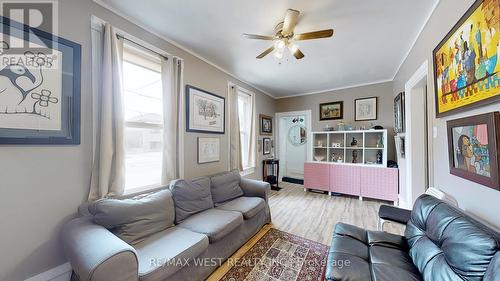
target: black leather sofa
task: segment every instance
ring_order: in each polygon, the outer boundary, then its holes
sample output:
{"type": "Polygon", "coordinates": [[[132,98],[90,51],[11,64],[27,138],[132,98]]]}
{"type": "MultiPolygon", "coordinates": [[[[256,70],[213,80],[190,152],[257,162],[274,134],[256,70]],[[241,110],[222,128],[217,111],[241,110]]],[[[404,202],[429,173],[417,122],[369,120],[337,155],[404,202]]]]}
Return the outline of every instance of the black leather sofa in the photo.
{"type": "Polygon", "coordinates": [[[422,195],[417,199],[406,227],[405,236],[401,236],[379,231],[368,231],[358,227],[341,223],[336,225],[331,247],[329,253],[325,279],[339,281],[411,281],[415,280],[436,281],[500,281],[500,234],[465,214],[461,211],[430,195],[422,195]]]}

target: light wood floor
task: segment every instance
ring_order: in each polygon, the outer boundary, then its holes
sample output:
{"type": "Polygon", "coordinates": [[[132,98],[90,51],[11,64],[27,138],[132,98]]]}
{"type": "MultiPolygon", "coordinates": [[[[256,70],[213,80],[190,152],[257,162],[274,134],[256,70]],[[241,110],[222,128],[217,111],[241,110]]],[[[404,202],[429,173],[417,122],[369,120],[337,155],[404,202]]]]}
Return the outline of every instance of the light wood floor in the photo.
{"type": "MultiPolygon", "coordinates": [[[[284,182],[279,185],[284,188],[279,191],[272,191],[269,200],[273,225],[277,229],[328,245],[331,243],[333,230],[336,223],[341,222],[352,224],[366,229],[377,230],[378,214],[378,209],[381,204],[391,204],[389,203],[367,199],[360,201],[357,197],[339,196],[331,196],[324,194],[309,191],[305,192],[302,185],[287,183],[284,182]]],[[[404,232],[404,227],[397,224],[385,223],[384,230],[392,233],[401,234],[404,232]]]]}

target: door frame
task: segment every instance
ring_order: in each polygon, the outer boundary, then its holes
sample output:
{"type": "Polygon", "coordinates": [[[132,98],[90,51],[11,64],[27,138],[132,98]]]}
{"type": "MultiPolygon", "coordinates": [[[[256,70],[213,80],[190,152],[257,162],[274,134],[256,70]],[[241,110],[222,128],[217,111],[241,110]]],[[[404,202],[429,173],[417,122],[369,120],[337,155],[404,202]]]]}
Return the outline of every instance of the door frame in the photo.
{"type": "MultiPolygon", "coordinates": [[[[275,113],[276,126],[275,143],[274,141],[275,147],[276,157],[280,159],[280,162],[284,164],[286,159],[286,155],[281,155],[280,144],[280,118],[284,117],[288,117],[300,115],[304,115],[306,120],[305,119],[305,124],[307,133],[306,150],[306,161],[311,161],[312,157],[311,153],[312,151],[312,110],[302,110],[304,111],[299,111],[279,112],[275,113]]],[[[283,177],[284,173],[280,173],[280,182],[283,177]]]]}

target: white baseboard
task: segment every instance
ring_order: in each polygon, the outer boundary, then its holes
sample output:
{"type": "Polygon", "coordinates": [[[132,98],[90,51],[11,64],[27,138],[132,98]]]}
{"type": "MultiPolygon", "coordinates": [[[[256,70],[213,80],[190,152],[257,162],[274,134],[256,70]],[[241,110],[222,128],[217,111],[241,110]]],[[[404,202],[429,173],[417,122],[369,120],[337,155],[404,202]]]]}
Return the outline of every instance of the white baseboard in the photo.
{"type": "Polygon", "coordinates": [[[26,281],[70,281],[71,277],[72,269],[70,264],[69,263],[65,263],[49,270],[32,277],[25,280],[26,281]]]}

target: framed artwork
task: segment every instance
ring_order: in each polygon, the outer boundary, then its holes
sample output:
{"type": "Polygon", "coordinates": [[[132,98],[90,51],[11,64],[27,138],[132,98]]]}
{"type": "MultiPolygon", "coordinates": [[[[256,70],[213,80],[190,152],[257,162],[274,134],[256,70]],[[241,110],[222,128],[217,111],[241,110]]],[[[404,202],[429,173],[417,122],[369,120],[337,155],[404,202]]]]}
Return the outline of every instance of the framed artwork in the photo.
{"type": "Polygon", "coordinates": [[[270,138],[263,138],[263,155],[267,155],[271,154],[272,147],[272,143],[270,138]]]}
{"type": "Polygon", "coordinates": [[[273,131],[273,119],[271,116],[263,115],[265,114],[261,114],[259,115],[260,125],[260,134],[263,135],[272,135],[273,131]]]}
{"type": "Polygon", "coordinates": [[[0,65],[0,144],[80,144],[80,120],[81,46],[76,43],[14,21],[4,17],[0,17],[1,24],[0,35],[0,54],[2,58],[0,65]]]}
{"type": "Polygon", "coordinates": [[[219,138],[207,137],[199,137],[198,140],[198,164],[200,164],[216,162],[220,161],[220,140],[219,138]]]}
{"type": "Polygon", "coordinates": [[[500,112],[489,113],[453,120],[447,122],[450,173],[486,186],[499,190],[499,167],[500,135],[500,112]]]}
{"type": "Polygon", "coordinates": [[[468,10],[433,51],[434,80],[436,112],[437,118],[494,102],[500,100],[500,58],[500,49],[499,45],[500,41],[500,0],[477,0],[468,10]]]}
{"type": "Polygon", "coordinates": [[[343,101],[337,101],[335,102],[323,103],[319,105],[319,109],[320,121],[328,120],[332,120],[343,119],[343,101]]]}
{"type": "Polygon", "coordinates": [[[187,107],[186,114],[186,120],[187,124],[186,128],[186,132],[210,133],[215,134],[225,134],[225,98],[195,87],[190,85],[186,85],[186,103],[187,107]]]}
{"type": "Polygon", "coordinates": [[[368,97],[370,98],[355,99],[355,121],[361,121],[376,120],[377,118],[377,97],[368,97]]]}
{"type": "Polygon", "coordinates": [[[405,132],[405,94],[406,93],[402,92],[398,94],[394,100],[394,126],[395,133],[401,133],[405,132]]]}

